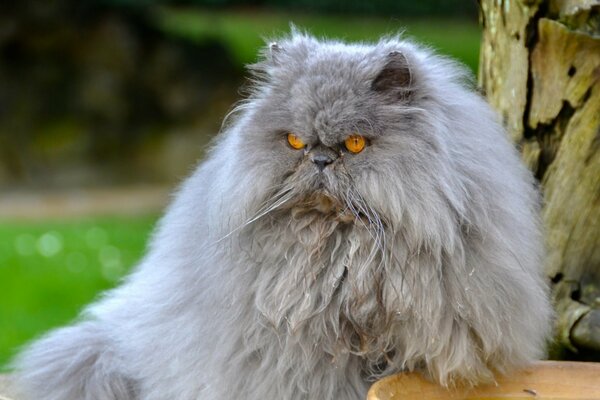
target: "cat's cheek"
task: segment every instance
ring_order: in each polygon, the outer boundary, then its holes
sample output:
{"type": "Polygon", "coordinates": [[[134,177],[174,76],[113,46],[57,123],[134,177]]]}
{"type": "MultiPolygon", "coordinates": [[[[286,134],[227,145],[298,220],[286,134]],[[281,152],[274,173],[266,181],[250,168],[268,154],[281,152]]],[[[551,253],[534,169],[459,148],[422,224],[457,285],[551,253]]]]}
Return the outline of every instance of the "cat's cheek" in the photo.
{"type": "Polygon", "coordinates": [[[361,173],[361,167],[365,166],[368,162],[368,161],[372,156],[372,150],[370,146],[359,153],[354,154],[347,151],[344,151],[342,154],[341,161],[348,171],[353,177],[361,173]]]}
{"type": "Polygon", "coordinates": [[[301,169],[305,158],[304,152],[302,150],[284,149],[272,158],[275,159],[267,166],[266,164],[265,169],[270,169],[276,174],[282,177],[281,179],[297,172],[301,169]]]}

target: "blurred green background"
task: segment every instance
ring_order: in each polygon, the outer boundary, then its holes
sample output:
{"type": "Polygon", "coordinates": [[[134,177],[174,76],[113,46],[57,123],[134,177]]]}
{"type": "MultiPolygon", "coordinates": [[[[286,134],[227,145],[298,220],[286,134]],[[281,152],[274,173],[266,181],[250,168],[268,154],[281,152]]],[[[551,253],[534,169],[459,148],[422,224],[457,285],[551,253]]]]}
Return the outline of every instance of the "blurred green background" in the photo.
{"type": "Polygon", "coordinates": [[[476,73],[480,38],[475,1],[452,0],[402,1],[283,0],[243,1],[211,0],[181,1],[134,0],[30,1],[0,3],[0,259],[0,368],[7,369],[7,362],[23,343],[51,328],[68,323],[102,291],[115,285],[140,257],[168,193],[202,157],[204,147],[219,128],[224,115],[240,97],[239,87],[244,84],[245,64],[254,62],[263,40],[287,33],[290,22],[316,35],[350,40],[374,41],[382,35],[401,32],[463,62],[476,73]],[[127,209],[122,200],[123,192],[130,201],[127,209]]]}

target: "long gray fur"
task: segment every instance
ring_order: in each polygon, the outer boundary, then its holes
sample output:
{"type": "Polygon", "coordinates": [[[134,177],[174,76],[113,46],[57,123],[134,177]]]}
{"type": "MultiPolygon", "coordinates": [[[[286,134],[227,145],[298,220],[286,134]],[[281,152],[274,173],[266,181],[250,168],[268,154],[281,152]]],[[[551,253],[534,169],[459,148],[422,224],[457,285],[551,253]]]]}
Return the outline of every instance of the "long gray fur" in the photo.
{"type": "Polygon", "coordinates": [[[124,282],[86,310],[80,323],[52,332],[29,347],[17,361],[21,385],[31,400],[135,400],[315,399],[362,400],[372,380],[402,370],[416,370],[444,385],[481,383],[543,356],[551,312],[541,266],[543,251],[535,184],[487,103],[471,89],[467,74],[459,65],[399,37],[386,38],[373,45],[323,41],[295,31],[265,50],[261,62],[253,66],[254,83],[249,99],[237,107],[205,160],[180,189],[156,231],[146,257],[124,282]],[[358,154],[346,152],[341,144],[353,132],[368,137],[368,146],[358,154]],[[311,160],[319,151],[336,159],[321,172],[311,160]],[[292,149],[286,141],[287,131],[296,133],[308,146],[303,150],[292,149]]]}

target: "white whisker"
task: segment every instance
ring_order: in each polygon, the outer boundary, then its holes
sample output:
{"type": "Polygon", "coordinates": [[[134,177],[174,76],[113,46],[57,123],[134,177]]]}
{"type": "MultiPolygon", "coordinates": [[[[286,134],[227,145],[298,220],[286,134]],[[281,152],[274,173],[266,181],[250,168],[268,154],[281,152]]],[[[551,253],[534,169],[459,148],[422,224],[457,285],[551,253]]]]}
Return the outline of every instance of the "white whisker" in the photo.
{"type": "MultiPolygon", "coordinates": [[[[212,243],[213,245],[219,243],[245,227],[263,217],[281,206],[291,200],[294,195],[291,188],[289,188],[274,195],[273,198],[280,197],[273,204],[264,206],[260,208],[254,216],[219,239],[212,243]]],[[[263,202],[264,205],[267,202],[263,202]]]]}

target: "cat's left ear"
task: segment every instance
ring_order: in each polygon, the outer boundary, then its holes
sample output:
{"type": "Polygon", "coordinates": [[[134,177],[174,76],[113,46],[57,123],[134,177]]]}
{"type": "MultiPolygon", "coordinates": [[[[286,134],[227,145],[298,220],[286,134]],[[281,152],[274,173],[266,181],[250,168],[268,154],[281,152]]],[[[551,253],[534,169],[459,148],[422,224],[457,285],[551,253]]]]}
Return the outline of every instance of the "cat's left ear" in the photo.
{"type": "Polygon", "coordinates": [[[398,51],[392,51],[387,56],[387,61],[383,68],[372,82],[371,89],[375,91],[391,95],[396,99],[407,99],[411,94],[413,90],[413,75],[408,60],[404,54],[398,51]]]}

